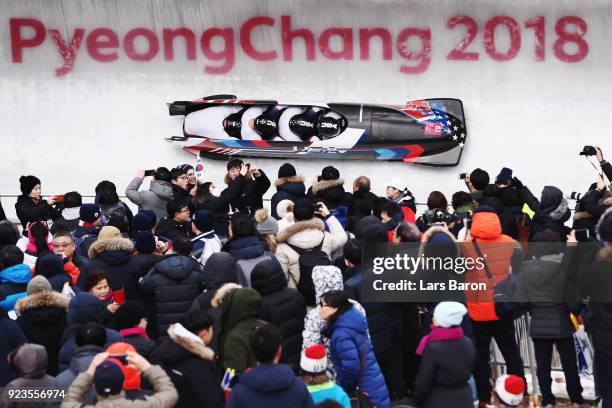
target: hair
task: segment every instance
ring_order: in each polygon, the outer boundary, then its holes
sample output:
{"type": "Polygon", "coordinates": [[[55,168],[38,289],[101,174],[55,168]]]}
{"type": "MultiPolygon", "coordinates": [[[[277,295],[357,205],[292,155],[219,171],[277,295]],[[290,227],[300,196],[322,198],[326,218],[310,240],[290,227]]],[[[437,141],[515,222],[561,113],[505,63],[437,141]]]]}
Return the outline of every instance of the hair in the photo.
{"type": "Polygon", "coordinates": [[[381,213],[384,212],[391,218],[397,214],[397,213],[402,211],[401,206],[397,203],[393,201],[387,201],[384,205],[381,210],[381,213]]]}
{"type": "Polygon", "coordinates": [[[271,235],[267,234],[268,235],[263,235],[262,238],[267,248],[270,252],[275,253],[277,247],[277,243],[275,235],[271,235]]]}
{"type": "Polygon", "coordinates": [[[172,247],[174,252],[180,255],[186,256],[190,256],[193,250],[193,244],[189,238],[185,237],[180,237],[172,241],[172,247]]]}
{"type": "Polygon", "coordinates": [[[123,234],[129,234],[130,232],[130,225],[126,217],[122,217],[118,216],[120,217],[113,217],[109,218],[107,225],[116,227],[123,234]]]}
{"type": "Polygon", "coordinates": [[[329,319],[331,323],[335,322],[341,315],[352,308],[353,306],[349,299],[347,292],[340,290],[332,290],[322,295],[321,299],[329,306],[338,310],[335,313],[331,315],[329,319]]]}
{"type": "Polygon", "coordinates": [[[107,337],[105,328],[101,324],[93,322],[88,322],[79,327],[76,332],[75,337],[75,342],[78,347],[82,347],[88,345],[92,345],[100,347],[104,347],[107,341],[107,337]]]}
{"type": "Polygon", "coordinates": [[[154,179],[157,181],[165,181],[169,182],[171,181],[171,177],[170,172],[166,167],[158,167],[155,172],[154,175],[154,179]]]}
{"type": "Polygon", "coordinates": [[[196,309],[190,311],[186,314],[180,319],[180,323],[189,331],[197,335],[199,331],[211,328],[213,325],[213,320],[211,316],[205,311],[201,309],[196,309]]]}
{"type": "Polygon", "coordinates": [[[172,180],[176,181],[181,175],[185,175],[187,172],[188,171],[177,168],[172,168],[174,169],[170,170],[170,176],[172,180]]]}
{"type": "Polygon", "coordinates": [[[563,244],[561,243],[560,234],[552,229],[547,229],[535,234],[531,244],[529,247],[532,255],[537,258],[548,255],[558,254],[563,252],[563,244]]]}
{"type": "Polygon", "coordinates": [[[275,356],[281,345],[282,338],[279,329],[271,324],[264,324],[266,325],[258,326],[251,332],[249,340],[250,345],[257,362],[264,364],[268,364],[273,362],[275,356]]]}
{"type": "Polygon", "coordinates": [[[17,246],[13,245],[9,245],[4,248],[0,254],[0,262],[4,268],[10,267],[15,265],[22,264],[24,260],[24,254],[17,246]]]}
{"type": "Polygon", "coordinates": [[[69,238],[73,244],[75,241],[74,237],[70,232],[66,231],[60,231],[56,233],[55,233],[52,238],[54,239],[59,238],[64,238],[62,237],[69,238]]]}
{"type": "Polygon", "coordinates": [[[463,191],[456,191],[452,196],[451,200],[451,204],[454,210],[456,210],[460,207],[467,204],[471,204],[473,203],[473,199],[471,194],[467,192],[463,191]]]}
{"type": "Polygon", "coordinates": [[[73,191],[65,193],[64,198],[63,205],[64,203],[64,208],[71,208],[80,207],[82,204],[82,198],[81,194],[75,191],[73,191]]]}
{"type": "Polygon", "coordinates": [[[49,234],[49,230],[45,223],[41,222],[36,222],[31,224],[29,228],[29,232],[34,239],[34,243],[36,248],[37,255],[41,255],[45,252],[49,252],[49,249],[47,239],[49,234]]]}
{"type": "Polygon", "coordinates": [[[2,220],[0,223],[0,245],[15,245],[16,243],[22,236],[16,226],[8,220],[2,220]]]}
{"type": "Polygon", "coordinates": [[[372,212],[376,217],[380,219],[381,217],[381,213],[383,208],[386,204],[386,203],[391,201],[385,197],[378,197],[374,202],[372,208],[372,212]]]}
{"type": "Polygon", "coordinates": [[[227,171],[228,171],[233,168],[241,168],[242,164],[244,163],[241,159],[235,158],[231,159],[230,159],[227,164],[227,171]]]}
{"type": "Polygon", "coordinates": [[[168,218],[174,218],[175,214],[180,212],[183,208],[187,208],[189,207],[187,203],[179,200],[172,200],[168,202],[166,206],[167,210],[168,218]]]}
{"type": "Polygon", "coordinates": [[[93,269],[88,272],[86,277],[85,286],[85,290],[89,292],[90,290],[103,280],[106,280],[110,286],[110,277],[108,273],[102,270],[98,269],[93,269]]]}
{"type": "Polygon", "coordinates": [[[210,187],[214,184],[211,182],[205,182],[197,187],[195,196],[193,200],[194,202],[194,206],[199,209],[206,203],[214,199],[215,197],[210,191],[210,187]]]}
{"type": "Polygon", "coordinates": [[[427,202],[428,209],[432,210],[435,209],[439,209],[445,211],[448,209],[448,203],[446,198],[442,192],[438,191],[432,191],[429,195],[427,202]]]}
{"type": "Polygon", "coordinates": [[[323,384],[329,381],[330,379],[327,373],[326,372],[315,374],[306,372],[302,370],[301,371],[301,376],[303,381],[308,385],[318,385],[323,384]]]}
{"type": "Polygon", "coordinates": [[[396,229],[395,234],[399,239],[401,243],[408,242],[420,242],[421,237],[419,228],[415,224],[407,222],[403,222],[398,225],[396,229]]]}
{"type": "Polygon", "coordinates": [[[489,174],[484,170],[477,168],[471,172],[470,176],[470,181],[473,186],[476,190],[483,190],[489,184],[490,180],[489,174]]]}
{"type": "Polygon", "coordinates": [[[104,180],[97,184],[95,189],[96,197],[96,202],[101,205],[111,205],[117,203],[119,200],[115,185],[112,181],[104,180]]]}
{"type": "Polygon", "coordinates": [[[361,265],[361,245],[358,239],[349,239],[345,244],[343,248],[343,254],[344,258],[354,265],[361,265]]]}
{"type": "Polygon", "coordinates": [[[233,240],[245,237],[254,236],[259,235],[254,222],[249,216],[239,214],[231,219],[231,223],[232,239],[233,240]]]}
{"type": "Polygon", "coordinates": [[[370,179],[366,176],[359,176],[354,180],[353,185],[353,190],[356,191],[361,190],[366,191],[370,191],[371,187],[370,179]]]}

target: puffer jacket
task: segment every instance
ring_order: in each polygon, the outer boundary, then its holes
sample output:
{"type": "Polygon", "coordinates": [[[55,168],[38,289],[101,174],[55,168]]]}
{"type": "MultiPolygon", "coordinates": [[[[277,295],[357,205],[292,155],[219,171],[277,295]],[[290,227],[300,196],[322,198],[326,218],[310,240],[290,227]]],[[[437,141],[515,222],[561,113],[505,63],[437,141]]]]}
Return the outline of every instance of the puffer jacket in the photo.
{"type": "MultiPolygon", "coordinates": [[[[239,196],[230,202],[234,210],[238,209],[241,213],[246,214],[254,215],[257,209],[263,208],[263,202],[262,198],[271,185],[270,181],[264,171],[260,169],[260,177],[248,176],[246,177],[239,196]]],[[[227,173],[224,180],[228,187],[229,188],[235,181],[234,179],[233,182],[227,173]]]]}
{"type": "MultiPolygon", "coordinates": [[[[486,270],[475,267],[465,273],[465,283],[487,283],[487,290],[466,291],[468,314],[473,321],[494,321],[500,319],[495,312],[495,305],[493,301],[494,286],[503,280],[507,279],[514,250],[521,247],[511,238],[502,234],[501,224],[498,215],[492,212],[474,212],[470,232],[472,239],[476,241],[492,275],[490,280],[487,274],[486,270]]],[[[479,257],[472,243],[467,241],[462,247],[464,257],[470,257],[475,260],[479,257]]]]}
{"type": "Polygon", "coordinates": [[[330,353],[337,375],[337,383],[350,395],[354,393],[357,386],[363,391],[367,392],[374,406],[378,408],[390,407],[390,398],[384,378],[374,354],[373,348],[368,336],[368,327],[365,317],[353,307],[339,316],[335,322],[327,326],[322,332],[331,339],[330,346],[330,353]],[[361,371],[363,372],[360,385],[357,382],[361,371]]]}
{"type": "Polygon", "coordinates": [[[127,187],[125,192],[128,199],[135,204],[139,206],[139,209],[146,209],[154,211],[158,219],[164,218],[167,214],[167,203],[173,199],[173,192],[171,183],[164,181],[158,181],[152,182],[149,191],[138,191],[143,181],[144,180],[136,176],[127,187]]]}
{"type": "Polygon", "coordinates": [[[19,345],[27,342],[27,339],[16,322],[9,318],[7,314],[4,310],[0,309],[0,333],[3,333],[0,337],[0,387],[3,387],[12,380],[14,375],[7,358],[8,354],[19,345]]]}
{"type": "Polygon", "coordinates": [[[0,307],[7,311],[13,311],[17,301],[27,295],[27,284],[30,280],[32,276],[32,271],[26,264],[18,264],[6,268],[0,271],[0,307]]]}
{"type": "Polygon", "coordinates": [[[67,325],[66,312],[70,299],[66,296],[56,292],[40,292],[23,298],[18,301],[15,308],[18,316],[16,321],[30,342],[43,345],[47,351],[48,359],[47,373],[52,376],[56,376],[58,372],[58,359],[61,343],[61,337],[67,325]]]}
{"type": "Polygon", "coordinates": [[[239,266],[237,278],[239,283],[244,286],[251,287],[251,274],[255,266],[262,261],[270,259],[274,257],[272,253],[268,251],[264,242],[260,236],[248,236],[228,241],[221,250],[228,252],[234,256],[239,266]]]}
{"type": "Polygon", "coordinates": [[[211,308],[211,300],[218,289],[226,283],[237,283],[236,262],[234,256],[226,252],[219,252],[210,256],[203,269],[203,278],[206,290],[197,296],[192,305],[192,309],[198,309],[207,310],[211,308]]]}
{"type": "Polygon", "coordinates": [[[347,211],[352,206],[352,194],[345,191],[343,186],[344,182],[344,179],[340,178],[335,180],[325,180],[315,181],[309,190],[308,194],[314,202],[322,202],[326,205],[330,212],[332,212],[342,206],[346,207],[347,211]]]}
{"type": "Polygon", "coordinates": [[[295,289],[288,288],[286,277],[279,264],[276,260],[262,262],[255,267],[251,276],[252,287],[259,292],[262,297],[263,309],[263,318],[276,326],[280,330],[282,337],[282,353],[280,362],[295,366],[299,366],[302,341],[302,333],[306,311],[306,305],[302,294],[295,289]]]}
{"type": "Polygon", "coordinates": [[[201,291],[202,285],[202,273],[199,263],[192,258],[180,255],[170,255],[163,258],[155,264],[151,270],[140,282],[140,287],[142,291],[153,296],[155,300],[155,311],[149,315],[155,315],[155,320],[149,323],[156,327],[157,338],[167,337],[167,330],[170,324],[175,323],[180,320],[183,315],[190,310],[192,302],[201,291]]]}
{"type": "Polygon", "coordinates": [[[289,177],[284,177],[277,179],[274,183],[278,191],[271,197],[271,216],[278,220],[281,218],[277,213],[277,206],[280,201],[287,199],[295,203],[298,200],[306,197],[305,195],[306,189],[304,183],[304,176],[293,176],[289,177]]]}
{"type": "MultiPolygon", "coordinates": [[[[13,365],[15,372],[17,378],[5,386],[8,389],[45,388],[53,388],[57,387],[56,379],[46,374],[47,366],[47,357],[46,352],[43,346],[36,344],[28,344],[23,345],[13,360],[13,365]]],[[[3,405],[18,408],[33,407],[32,403],[25,402],[23,403],[18,402],[13,404],[3,405]]]]}
{"type": "Polygon", "coordinates": [[[309,250],[322,243],[321,250],[329,256],[334,252],[343,247],[347,240],[347,235],[339,221],[334,216],[330,216],[326,221],[329,228],[329,232],[325,231],[325,223],[318,218],[313,218],[309,220],[297,222],[278,233],[276,238],[277,242],[277,247],[275,255],[288,278],[289,287],[295,288],[300,279],[299,254],[291,248],[288,244],[295,246],[302,249],[309,250]]]}
{"type": "Polygon", "coordinates": [[[563,196],[562,191],[553,186],[545,186],[542,192],[541,200],[537,199],[525,185],[521,189],[521,197],[535,214],[532,219],[529,234],[529,241],[532,241],[534,236],[538,233],[546,229],[550,229],[558,233],[562,241],[564,241],[569,230],[563,225],[570,218],[571,214],[567,201],[563,196]]]}
{"type": "Polygon", "coordinates": [[[599,219],[606,210],[612,207],[612,198],[607,192],[603,193],[595,189],[592,189],[586,193],[582,199],[577,203],[573,219],[573,229],[589,229],[591,236],[596,236],[596,226],[599,219]]]}
{"type": "Polygon", "coordinates": [[[32,222],[39,221],[54,220],[58,218],[60,214],[55,208],[48,204],[47,200],[40,200],[39,202],[35,202],[32,198],[21,194],[17,199],[15,206],[17,216],[22,225],[23,231],[27,231],[27,224],[32,222]]]}
{"type": "Polygon", "coordinates": [[[239,373],[250,367],[254,367],[257,362],[249,343],[249,337],[255,327],[266,324],[261,318],[263,309],[261,298],[258,292],[250,288],[243,288],[238,285],[230,283],[222,286],[217,292],[211,302],[213,306],[222,310],[221,323],[222,330],[219,336],[219,356],[222,373],[229,368],[235,369],[239,373]]]}
{"type": "MultiPolygon", "coordinates": [[[[56,377],[56,381],[59,387],[65,388],[69,388],[79,374],[86,371],[94,357],[98,354],[104,352],[104,349],[98,346],[90,345],[86,345],[76,349],[74,356],[71,358],[69,367],[63,371],[56,377]]],[[[92,387],[86,395],[86,400],[89,401],[94,399],[96,395],[96,391],[92,387]]]]}

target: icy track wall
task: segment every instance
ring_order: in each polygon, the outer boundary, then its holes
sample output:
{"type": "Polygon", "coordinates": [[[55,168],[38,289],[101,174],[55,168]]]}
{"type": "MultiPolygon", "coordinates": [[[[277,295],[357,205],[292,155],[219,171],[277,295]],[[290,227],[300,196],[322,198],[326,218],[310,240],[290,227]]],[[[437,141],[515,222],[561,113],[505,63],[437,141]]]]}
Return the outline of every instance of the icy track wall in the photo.
{"type": "MultiPolygon", "coordinates": [[[[463,187],[457,174],[480,166],[494,175],[506,165],[538,194],[545,184],[557,184],[566,192],[584,190],[594,179],[594,170],[578,153],[585,144],[599,144],[612,157],[609,119],[612,115],[612,41],[612,7],[607,0],[588,1],[558,0],[519,2],[491,0],[312,1],[190,1],[0,0],[0,125],[3,161],[0,194],[19,193],[18,176],[31,172],[43,179],[43,191],[50,194],[72,189],[91,195],[98,180],[113,179],[121,193],[138,169],[195,161],[194,156],[164,141],[164,137],[181,134],[182,118],[168,117],[166,101],[195,99],[209,94],[232,93],[247,99],[277,99],[282,101],[398,103],[424,98],[451,97],[463,100],[469,137],[458,168],[431,168],[399,163],[359,161],[292,160],[309,183],[324,165],[332,164],[339,169],[348,190],[353,179],[362,173],[370,176],[377,193],[382,194],[387,179],[398,174],[406,179],[419,202],[425,202],[428,191],[439,189],[449,196],[463,187]]],[[[226,163],[205,160],[205,178],[221,185],[226,163]]],[[[273,180],[282,161],[253,159],[273,180]]],[[[5,209],[12,211],[12,201],[3,198],[5,209]]]]}

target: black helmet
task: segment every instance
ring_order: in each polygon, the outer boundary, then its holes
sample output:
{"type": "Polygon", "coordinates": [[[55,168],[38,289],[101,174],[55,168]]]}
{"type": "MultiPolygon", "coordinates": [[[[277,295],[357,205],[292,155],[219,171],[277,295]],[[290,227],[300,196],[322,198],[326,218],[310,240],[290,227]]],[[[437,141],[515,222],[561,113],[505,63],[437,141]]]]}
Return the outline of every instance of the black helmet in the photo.
{"type": "Polygon", "coordinates": [[[292,117],[289,121],[289,127],[291,131],[302,138],[308,138],[317,134],[316,126],[314,121],[310,120],[303,115],[299,114],[292,117]]]}
{"type": "Polygon", "coordinates": [[[275,121],[260,115],[254,120],[254,124],[255,130],[258,134],[262,136],[266,136],[270,137],[276,135],[277,129],[277,125],[275,121]]]}
{"type": "Polygon", "coordinates": [[[230,136],[240,139],[241,137],[241,126],[242,128],[241,116],[242,112],[237,112],[226,117],[223,122],[225,132],[230,136]]]}
{"type": "Polygon", "coordinates": [[[330,117],[321,117],[317,124],[317,130],[318,134],[321,139],[327,139],[332,138],[336,136],[343,131],[343,118],[337,119],[330,117]]]}

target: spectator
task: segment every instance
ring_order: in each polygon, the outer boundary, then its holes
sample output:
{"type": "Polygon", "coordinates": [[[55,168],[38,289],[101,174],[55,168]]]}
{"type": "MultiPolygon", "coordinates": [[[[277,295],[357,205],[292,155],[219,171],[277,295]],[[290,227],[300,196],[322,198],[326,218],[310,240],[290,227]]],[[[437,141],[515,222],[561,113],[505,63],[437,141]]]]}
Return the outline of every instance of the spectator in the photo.
{"type": "Polygon", "coordinates": [[[64,194],[63,207],[60,217],[53,222],[50,230],[52,234],[63,231],[66,231],[71,233],[79,226],[80,218],[79,210],[82,204],[82,197],[77,191],[72,191],[64,194]]]}
{"type": "Polygon", "coordinates": [[[167,203],[167,217],[159,220],[155,230],[157,234],[170,240],[171,241],[181,238],[190,238],[191,234],[190,215],[190,210],[187,203],[177,200],[172,200],[167,203]]]}
{"type": "Polygon", "coordinates": [[[175,168],[170,171],[172,187],[173,195],[173,200],[190,207],[193,206],[189,188],[188,187],[189,182],[186,172],[187,171],[180,168],[175,168]]]}
{"type": "Polygon", "coordinates": [[[272,217],[278,220],[282,217],[277,214],[277,205],[283,200],[289,200],[293,202],[306,197],[305,194],[306,191],[304,183],[304,177],[297,175],[296,170],[292,164],[285,163],[278,169],[278,179],[274,182],[277,192],[272,196],[271,201],[272,217]]]}
{"type": "Polygon", "coordinates": [[[44,277],[50,282],[53,291],[62,292],[66,284],[71,287],[72,283],[72,279],[64,270],[64,265],[62,260],[59,256],[52,253],[46,253],[37,259],[34,270],[36,274],[44,277]]]}
{"type": "Polygon", "coordinates": [[[412,194],[408,189],[405,182],[401,179],[395,176],[386,186],[386,198],[395,202],[401,206],[404,214],[404,221],[415,223],[416,206],[414,198],[412,194]]]}
{"type": "Polygon", "coordinates": [[[464,180],[469,191],[473,197],[474,201],[479,202],[484,196],[483,192],[489,184],[490,180],[489,174],[484,170],[477,168],[470,173],[464,180]]]}
{"type": "Polygon", "coordinates": [[[123,390],[125,393],[126,399],[138,401],[139,400],[144,400],[146,396],[150,396],[154,393],[149,389],[143,388],[141,376],[138,370],[128,364],[127,360],[124,358],[130,353],[137,353],[136,349],[131,344],[124,342],[117,342],[107,347],[106,351],[110,357],[115,359],[122,371],[124,376],[123,386],[123,390]]]}
{"type": "Polygon", "coordinates": [[[394,237],[394,242],[397,243],[420,242],[420,238],[421,232],[415,224],[406,222],[403,222],[398,225],[394,237]]]}
{"type": "Polygon", "coordinates": [[[53,236],[52,240],[53,250],[54,254],[61,257],[63,261],[63,271],[71,277],[71,285],[76,286],[82,270],[86,276],[88,267],[88,259],[76,252],[76,247],[74,238],[71,233],[60,231],[53,236]]]}
{"type": "Polygon", "coordinates": [[[174,407],[178,399],[178,394],[171,381],[160,366],[153,366],[143,357],[133,352],[129,351],[126,358],[128,363],[133,366],[153,385],[154,395],[145,397],[142,401],[137,402],[127,399],[122,389],[124,378],[123,371],[116,359],[108,359],[109,353],[100,353],[92,361],[86,372],[79,374],[69,389],[67,399],[62,403],[66,408],[113,407],[135,406],[167,408],[174,407]],[[92,381],[97,393],[97,401],[94,405],[84,404],[86,394],[92,385],[92,381]]]}
{"type": "Polygon", "coordinates": [[[179,394],[179,400],[177,406],[184,408],[198,407],[207,408],[224,407],[224,395],[219,383],[215,363],[215,353],[209,346],[213,337],[213,320],[203,311],[192,311],[181,317],[181,323],[172,324],[168,330],[169,339],[167,337],[155,352],[155,359],[161,363],[173,382],[179,394]]]}
{"type": "Polygon", "coordinates": [[[340,178],[340,174],[338,170],[332,166],[328,166],[322,169],[321,177],[320,175],[309,190],[308,195],[315,203],[321,202],[325,204],[326,208],[331,212],[345,229],[348,219],[348,211],[352,204],[352,194],[345,191],[343,186],[344,180],[340,178]]]}
{"type": "MultiPolygon", "coordinates": [[[[247,166],[246,178],[239,197],[234,199],[230,203],[234,210],[237,210],[244,214],[253,215],[257,209],[263,208],[263,202],[262,198],[271,185],[270,181],[264,172],[250,162],[247,166]]],[[[243,161],[239,159],[231,159],[227,165],[227,173],[225,177],[225,182],[230,188],[238,176],[242,173],[242,167],[243,161]]]]}
{"type": "Polygon", "coordinates": [[[12,370],[8,362],[8,356],[10,352],[20,345],[27,342],[27,338],[26,338],[18,324],[9,317],[4,309],[0,308],[0,333],[3,333],[0,337],[0,387],[4,387],[14,378],[12,370]]]}
{"type": "Polygon", "coordinates": [[[173,199],[170,171],[164,167],[159,167],[156,171],[148,191],[138,191],[144,179],[144,171],[140,170],[137,175],[130,183],[126,189],[126,197],[135,204],[139,206],[139,210],[144,209],[154,211],[158,219],[165,217],[167,213],[166,203],[173,199]]]}
{"type": "Polygon", "coordinates": [[[102,212],[99,206],[95,204],[83,204],[80,208],[79,213],[83,224],[77,227],[74,232],[74,237],[77,242],[78,253],[83,256],[88,256],[88,250],[92,243],[96,241],[102,226],[103,217],[102,212]]]}
{"type": "Polygon", "coordinates": [[[187,176],[187,182],[188,180],[187,189],[189,191],[192,196],[196,193],[194,189],[196,188],[198,184],[198,180],[193,166],[188,164],[182,164],[176,167],[176,168],[184,172],[187,176]]]}
{"type": "Polygon", "coordinates": [[[192,243],[186,238],[178,238],[173,244],[174,254],[162,257],[140,281],[140,289],[154,299],[155,309],[149,311],[148,315],[153,317],[149,323],[155,340],[166,336],[169,325],[179,320],[181,316],[189,310],[194,298],[201,292],[202,284],[201,268],[196,260],[191,257],[192,243]]]}
{"type": "MultiPolygon", "coordinates": [[[[53,389],[57,387],[57,382],[53,377],[47,374],[47,365],[48,359],[47,352],[43,346],[38,344],[27,343],[19,346],[9,354],[8,358],[15,374],[16,378],[6,385],[6,390],[20,390],[36,388],[49,388],[53,389]]],[[[18,402],[14,406],[17,408],[32,406],[28,402],[22,403],[18,402]]],[[[9,406],[13,405],[10,403],[2,406],[9,406]]]]}
{"type": "Polygon", "coordinates": [[[18,196],[15,206],[17,216],[22,225],[24,232],[28,230],[28,224],[39,221],[56,220],[59,216],[57,211],[53,206],[55,203],[55,197],[52,197],[47,200],[42,199],[41,188],[41,182],[36,176],[31,175],[27,176],[21,176],[19,180],[20,184],[20,188],[22,195],[18,196]]]}
{"type": "Polygon", "coordinates": [[[300,362],[301,374],[302,379],[306,384],[314,403],[318,403],[328,400],[339,402],[341,408],[351,408],[351,404],[348,396],[345,391],[331,380],[327,372],[327,366],[326,348],[322,345],[318,344],[309,347],[302,351],[300,362]]]}
{"type": "Polygon", "coordinates": [[[278,224],[279,232],[284,230],[295,223],[293,211],[294,206],[294,202],[287,200],[283,200],[278,203],[276,208],[277,214],[280,218],[278,224]]]}
{"type": "Polygon", "coordinates": [[[53,291],[50,283],[44,276],[36,275],[27,285],[27,296],[19,300],[15,307],[18,317],[16,321],[29,341],[44,346],[47,352],[48,359],[47,374],[55,377],[58,373],[58,357],[61,344],[60,339],[67,325],[66,313],[70,299],[65,295],[53,291]]]}
{"type": "Polygon", "coordinates": [[[4,248],[8,246],[12,246],[16,245],[18,241],[22,236],[16,226],[12,224],[9,220],[2,220],[0,223],[0,253],[4,248]]]}
{"type": "Polygon", "coordinates": [[[573,218],[573,229],[588,229],[591,235],[595,236],[596,232],[595,228],[598,221],[601,216],[608,208],[612,207],[612,196],[609,186],[607,189],[602,176],[598,175],[596,183],[591,185],[588,192],[579,200],[576,201],[576,206],[573,218]]]}
{"type": "Polygon", "coordinates": [[[416,224],[421,232],[424,232],[434,224],[442,222],[449,224],[452,222],[448,220],[453,217],[448,212],[448,203],[446,198],[440,191],[432,191],[429,196],[427,202],[428,210],[416,220],[416,224]]]}
{"type": "Polygon", "coordinates": [[[131,236],[133,236],[138,232],[143,231],[148,232],[155,233],[155,227],[157,223],[157,217],[155,213],[151,210],[143,210],[141,209],[132,219],[130,228],[131,236]]]}
{"type": "Polygon", "coordinates": [[[110,223],[111,221],[119,219],[128,225],[132,222],[133,214],[129,207],[124,202],[120,200],[117,193],[115,184],[107,180],[103,180],[96,186],[95,191],[96,195],[94,203],[99,206],[105,219],[110,223]]]}
{"type": "Polygon", "coordinates": [[[282,353],[281,340],[281,335],[278,329],[271,325],[267,324],[254,329],[250,335],[248,340],[258,364],[250,371],[241,375],[234,386],[230,395],[227,406],[228,408],[257,406],[274,408],[293,407],[314,407],[313,401],[303,381],[295,376],[292,370],[286,365],[278,364],[282,353]]]}
{"type": "Polygon", "coordinates": [[[348,211],[349,215],[349,219],[347,225],[347,230],[353,233],[355,227],[360,219],[371,214],[375,202],[378,197],[374,194],[371,191],[370,179],[365,176],[358,176],[353,183],[353,199],[348,211]]]}
{"type": "MultiPolygon", "coordinates": [[[[69,366],[57,376],[56,381],[59,387],[68,388],[79,374],[86,371],[89,366],[96,355],[103,352],[104,348],[107,343],[107,338],[105,328],[98,323],[91,322],[81,325],[76,332],[75,339],[76,349],[74,354],[70,360],[69,366]]],[[[86,393],[86,401],[93,401],[96,394],[94,388],[86,393]]]]}
{"type": "Polygon", "coordinates": [[[206,290],[197,296],[193,303],[192,309],[198,308],[205,311],[211,308],[211,301],[217,290],[227,283],[237,283],[237,268],[235,258],[230,254],[226,252],[219,252],[212,255],[211,256],[203,269],[203,278],[206,290]]]}
{"type": "Polygon", "coordinates": [[[27,239],[25,236],[19,240],[16,245],[24,252],[24,263],[33,268],[39,255],[52,251],[52,237],[50,236],[48,228],[46,224],[42,222],[35,222],[28,225],[27,239]]]}
{"type": "Polygon", "coordinates": [[[193,247],[193,255],[200,263],[204,267],[210,256],[221,251],[222,244],[221,239],[215,232],[214,227],[214,214],[208,210],[199,210],[194,213],[192,221],[192,230],[195,235],[192,239],[193,247]]]}
{"type": "Polygon", "coordinates": [[[255,214],[256,228],[261,237],[263,238],[267,248],[270,252],[275,252],[276,248],[276,235],[279,229],[278,222],[273,217],[269,216],[266,209],[258,209],[255,214]]]}
{"type": "Polygon", "coordinates": [[[328,256],[342,247],[348,238],[339,221],[332,215],[326,206],[322,204],[315,213],[315,204],[310,199],[303,199],[296,203],[293,211],[296,223],[280,232],[277,237],[278,246],[275,255],[288,277],[289,287],[296,287],[300,281],[300,254],[296,251],[311,251],[317,247],[328,256]],[[315,214],[323,217],[324,221],[315,217],[315,214]],[[329,232],[325,231],[325,225],[329,226],[329,232]]]}
{"type": "Polygon", "coordinates": [[[393,232],[396,228],[402,221],[404,215],[400,206],[396,203],[392,201],[388,201],[381,210],[381,220],[384,227],[390,232],[392,237],[393,232]]]}
{"type": "Polygon", "coordinates": [[[4,248],[0,256],[0,264],[3,269],[0,270],[0,307],[8,312],[13,311],[16,303],[19,299],[27,296],[27,285],[31,278],[32,274],[30,267],[22,263],[24,259],[23,253],[15,246],[10,246],[4,248]]]}
{"type": "Polygon", "coordinates": [[[106,308],[107,313],[105,315],[107,320],[111,320],[113,314],[115,314],[120,305],[115,300],[114,294],[110,287],[109,283],[110,279],[109,275],[105,272],[101,270],[93,270],[88,274],[84,289],[96,297],[106,308]]]}
{"type": "Polygon", "coordinates": [[[122,337],[124,342],[133,346],[139,354],[146,358],[150,358],[156,346],[155,342],[149,338],[146,332],[147,324],[147,318],[145,308],[140,301],[133,300],[129,300],[119,306],[115,315],[115,328],[122,337]]]}
{"type": "Polygon", "coordinates": [[[134,248],[135,250],[132,256],[139,276],[144,276],[151,268],[163,255],[159,248],[161,247],[156,240],[156,238],[151,232],[145,231],[140,231],[135,234],[133,239],[134,243],[134,248]]]}
{"type": "Polygon", "coordinates": [[[340,291],[333,291],[325,293],[321,300],[320,316],[327,324],[322,333],[331,339],[330,348],[330,354],[336,370],[338,384],[350,395],[354,394],[357,389],[367,393],[373,405],[381,408],[390,407],[390,400],[384,378],[376,360],[372,346],[369,339],[367,322],[364,316],[353,307],[346,292],[340,291]]]}
{"type": "Polygon", "coordinates": [[[279,328],[282,338],[282,351],[280,362],[297,367],[299,363],[302,340],[302,334],[306,312],[306,306],[304,298],[297,290],[287,287],[287,280],[279,263],[275,259],[262,262],[255,266],[251,278],[253,289],[257,290],[262,297],[263,309],[263,319],[279,328]]]}
{"type": "Polygon", "coordinates": [[[235,369],[238,374],[248,368],[255,366],[256,360],[248,340],[250,334],[256,326],[266,324],[260,319],[262,315],[262,300],[258,292],[249,288],[243,288],[236,284],[228,283],[219,288],[211,301],[211,306],[222,309],[221,324],[221,332],[218,339],[219,357],[223,373],[229,368],[235,369]]]}
{"type": "Polygon", "coordinates": [[[475,354],[474,347],[471,340],[464,335],[460,325],[467,310],[463,304],[456,302],[440,302],[436,307],[433,314],[433,324],[431,333],[422,338],[416,353],[421,356],[421,360],[412,395],[418,404],[424,408],[433,407],[444,407],[448,406],[470,408],[474,406],[470,387],[468,383],[473,369],[475,354]]]}

